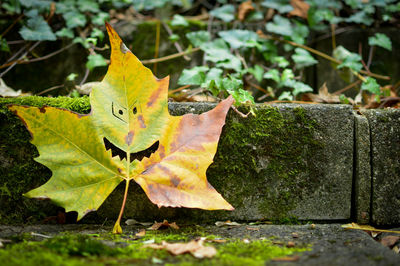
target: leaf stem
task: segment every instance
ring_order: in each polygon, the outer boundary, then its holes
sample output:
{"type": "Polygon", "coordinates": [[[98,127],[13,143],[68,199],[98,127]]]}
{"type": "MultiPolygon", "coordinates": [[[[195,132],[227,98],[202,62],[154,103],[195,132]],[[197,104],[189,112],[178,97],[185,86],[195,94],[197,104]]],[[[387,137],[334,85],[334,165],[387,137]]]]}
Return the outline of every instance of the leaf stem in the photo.
{"type": "Polygon", "coordinates": [[[122,233],[122,229],[120,225],[120,223],[124,210],[128,193],[129,187],[129,183],[130,179],[126,179],[126,184],[125,189],[124,196],[120,212],[117,220],[114,226],[113,231],[114,234],[120,234],[122,233]]]}

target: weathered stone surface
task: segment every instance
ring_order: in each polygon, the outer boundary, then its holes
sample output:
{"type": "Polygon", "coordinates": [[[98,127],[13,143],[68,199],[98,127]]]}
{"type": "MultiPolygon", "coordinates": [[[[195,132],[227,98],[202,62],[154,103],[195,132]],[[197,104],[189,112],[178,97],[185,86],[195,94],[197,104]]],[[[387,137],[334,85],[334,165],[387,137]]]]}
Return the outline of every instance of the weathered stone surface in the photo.
{"type": "Polygon", "coordinates": [[[372,222],[381,225],[400,224],[400,110],[392,109],[368,110],[364,112],[368,120],[370,126],[371,142],[372,149],[371,153],[372,171],[372,222]]]}
{"type": "Polygon", "coordinates": [[[355,155],[354,190],[353,194],[354,206],[355,208],[354,213],[357,223],[364,224],[369,223],[370,219],[371,190],[371,176],[370,153],[370,133],[368,121],[366,117],[356,114],[355,115],[355,151],[354,149],[355,155]]]}
{"type": "MultiPolygon", "coordinates": [[[[257,106],[254,110],[256,115],[245,119],[233,112],[229,112],[214,161],[207,172],[209,182],[235,207],[236,211],[212,211],[166,208],[159,209],[149,201],[139,186],[133,183],[130,190],[124,216],[139,220],[168,219],[203,220],[220,220],[227,219],[246,220],[269,219],[282,221],[294,216],[300,219],[327,220],[350,219],[353,170],[353,149],[354,117],[351,107],[342,105],[305,105],[284,104],[273,106],[257,106]]],[[[3,109],[1,119],[3,136],[9,135],[7,139],[1,142],[2,172],[7,175],[0,183],[16,201],[11,200],[3,191],[2,197],[6,198],[8,214],[0,210],[3,220],[14,208],[21,212],[14,218],[19,221],[23,221],[32,215],[56,215],[55,210],[42,205],[31,199],[22,199],[18,193],[25,192],[45,182],[51,175],[48,169],[33,161],[33,157],[37,156],[36,148],[28,143],[29,135],[23,128],[22,124],[7,111],[3,109]],[[12,182],[19,185],[17,189],[12,186],[12,182]],[[26,165],[22,170],[20,164],[26,165]],[[28,209],[23,205],[28,203],[28,209]]],[[[89,214],[84,221],[101,221],[117,217],[122,199],[124,184],[121,184],[104,203],[96,213],[89,214]]],[[[199,113],[212,108],[213,104],[184,104],[170,103],[170,112],[175,115],[190,112],[199,113]]],[[[65,99],[64,107],[80,112],[87,112],[87,105],[83,102],[77,104],[72,100],[65,99]]],[[[51,105],[51,100],[47,100],[46,104],[51,105]]],[[[41,105],[43,102],[30,104],[41,105]]]]}

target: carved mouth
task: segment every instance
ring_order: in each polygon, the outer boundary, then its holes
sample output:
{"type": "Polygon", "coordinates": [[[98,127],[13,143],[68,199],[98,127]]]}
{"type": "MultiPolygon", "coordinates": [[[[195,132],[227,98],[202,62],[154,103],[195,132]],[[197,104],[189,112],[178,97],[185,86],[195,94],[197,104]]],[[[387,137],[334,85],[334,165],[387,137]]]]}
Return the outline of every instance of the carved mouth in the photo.
{"type": "MultiPolygon", "coordinates": [[[[140,161],[145,157],[149,158],[151,154],[155,152],[158,149],[159,145],[159,141],[156,141],[155,143],[148,148],[144,150],[134,153],[130,153],[130,162],[131,162],[136,159],[140,161]]],[[[105,136],[103,139],[105,147],[106,151],[107,150],[111,149],[112,157],[119,156],[120,160],[126,159],[127,157],[127,153],[126,151],[122,150],[109,141],[105,136]]]]}

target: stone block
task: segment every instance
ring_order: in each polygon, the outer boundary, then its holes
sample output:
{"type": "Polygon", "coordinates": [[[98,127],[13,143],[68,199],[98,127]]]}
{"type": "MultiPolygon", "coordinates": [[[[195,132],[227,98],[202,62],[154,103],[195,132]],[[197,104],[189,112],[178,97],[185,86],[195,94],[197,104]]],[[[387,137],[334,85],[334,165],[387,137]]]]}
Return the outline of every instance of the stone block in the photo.
{"type": "Polygon", "coordinates": [[[371,153],[372,175],[372,222],[381,225],[391,225],[400,224],[400,110],[396,109],[378,109],[376,110],[367,110],[363,112],[368,119],[370,127],[371,144],[372,148],[371,153]]]}
{"type": "MultiPolygon", "coordinates": [[[[253,220],[266,219],[284,221],[293,217],[303,220],[336,220],[351,219],[351,200],[353,172],[353,155],[354,115],[351,107],[343,105],[311,105],[281,104],[272,106],[266,105],[258,105],[253,109],[256,115],[243,118],[231,110],[228,116],[213,163],[207,171],[208,181],[235,207],[234,211],[210,211],[179,208],[158,208],[149,201],[139,186],[132,181],[123,218],[134,218],[138,220],[183,220],[200,222],[231,219],[238,220],[253,220]]],[[[25,222],[28,218],[33,220],[57,214],[57,210],[50,204],[31,199],[24,198],[20,195],[43,183],[50,178],[51,172],[45,167],[37,163],[32,159],[38,155],[35,147],[29,143],[29,134],[17,118],[5,109],[4,104],[13,100],[4,100],[0,104],[1,139],[0,144],[1,171],[0,180],[2,203],[0,210],[0,223],[25,222]],[[9,220],[10,215],[15,218],[9,220]]],[[[81,222],[102,222],[107,219],[116,220],[122,201],[124,184],[120,184],[97,211],[87,215],[81,222]]],[[[82,113],[89,112],[87,98],[79,99],[56,98],[44,100],[38,97],[33,97],[22,100],[14,100],[22,104],[40,106],[44,104],[67,108],[82,113]]],[[[174,116],[190,112],[200,113],[212,108],[214,104],[200,103],[169,103],[170,111],[174,116]]]]}
{"type": "Polygon", "coordinates": [[[371,176],[370,153],[370,133],[368,121],[366,117],[361,115],[355,114],[355,137],[354,142],[355,163],[353,199],[354,203],[354,213],[357,223],[362,224],[368,224],[370,221],[371,188],[371,176]]]}

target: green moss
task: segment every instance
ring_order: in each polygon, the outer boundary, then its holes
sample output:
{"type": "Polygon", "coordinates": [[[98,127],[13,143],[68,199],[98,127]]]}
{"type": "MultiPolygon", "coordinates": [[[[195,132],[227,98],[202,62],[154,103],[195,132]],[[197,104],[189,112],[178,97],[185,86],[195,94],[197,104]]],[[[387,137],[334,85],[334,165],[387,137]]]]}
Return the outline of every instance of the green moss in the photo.
{"type": "Polygon", "coordinates": [[[263,214],[264,218],[279,221],[283,219],[293,219],[289,212],[296,207],[294,202],[298,202],[306,192],[303,188],[312,189],[320,184],[319,175],[316,171],[317,167],[312,167],[312,156],[323,146],[314,137],[314,131],[318,129],[317,123],[309,118],[305,110],[299,107],[281,111],[273,107],[264,106],[255,109],[256,116],[251,119],[243,119],[231,113],[228,117],[228,122],[224,128],[215,158],[207,173],[210,183],[225,196],[230,203],[237,208],[252,204],[259,206],[259,212],[263,214]],[[263,196],[259,198],[253,198],[254,194],[263,196]]]}
{"type": "Polygon", "coordinates": [[[89,113],[90,107],[88,97],[76,98],[63,97],[53,98],[38,97],[32,96],[33,97],[10,98],[0,98],[0,124],[1,128],[0,133],[0,224],[14,224],[30,222],[36,222],[48,216],[57,213],[56,207],[48,202],[42,202],[29,199],[21,195],[32,189],[41,185],[50,178],[51,174],[50,170],[33,160],[38,154],[37,149],[29,142],[31,138],[21,121],[7,109],[7,104],[15,104],[41,107],[45,105],[68,109],[80,113],[89,113]]]}
{"type": "Polygon", "coordinates": [[[163,241],[174,242],[187,242],[196,237],[191,229],[177,233],[171,230],[148,232],[144,238],[138,239],[132,235],[117,235],[106,234],[93,237],[87,235],[71,234],[65,234],[39,242],[24,241],[16,244],[11,244],[0,250],[0,260],[5,266],[12,265],[114,265],[130,264],[151,265],[161,261],[167,265],[264,265],[268,260],[302,252],[308,249],[307,247],[288,248],[274,244],[269,240],[255,240],[246,243],[239,239],[227,239],[227,243],[211,244],[217,248],[218,254],[213,259],[197,259],[188,254],[173,256],[164,250],[157,250],[143,247],[147,240],[154,239],[155,244],[163,241]]]}

